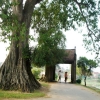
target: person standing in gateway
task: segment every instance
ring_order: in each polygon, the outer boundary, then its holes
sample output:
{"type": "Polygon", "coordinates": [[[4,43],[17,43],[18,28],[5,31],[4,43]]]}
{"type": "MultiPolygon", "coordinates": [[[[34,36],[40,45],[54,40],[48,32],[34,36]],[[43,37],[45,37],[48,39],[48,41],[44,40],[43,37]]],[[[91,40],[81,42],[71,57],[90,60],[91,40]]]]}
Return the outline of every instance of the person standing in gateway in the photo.
{"type": "Polygon", "coordinates": [[[62,83],[61,82],[61,70],[59,70],[58,75],[58,82],[62,83]]]}
{"type": "Polygon", "coordinates": [[[68,73],[66,71],[64,76],[65,78],[65,84],[67,81],[68,77],[68,73]]]}

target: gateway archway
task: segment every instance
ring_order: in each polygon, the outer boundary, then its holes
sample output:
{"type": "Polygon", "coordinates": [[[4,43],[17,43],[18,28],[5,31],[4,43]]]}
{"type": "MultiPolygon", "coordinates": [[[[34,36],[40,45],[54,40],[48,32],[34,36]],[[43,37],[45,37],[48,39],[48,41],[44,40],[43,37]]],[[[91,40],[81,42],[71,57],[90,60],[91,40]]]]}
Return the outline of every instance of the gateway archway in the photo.
{"type": "Polygon", "coordinates": [[[71,82],[71,64],[66,64],[60,63],[56,65],[56,69],[55,72],[56,76],[55,77],[56,81],[58,81],[58,73],[60,69],[61,71],[61,82],[66,82],[64,81],[65,79],[64,75],[65,77],[65,72],[69,73],[68,74],[68,77],[67,82],[71,82]]]}
{"type": "MultiPolygon", "coordinates": [[[[71,64],[71,83],[75,83],[76,81],[76,49],[65,49],[65,53],[66,53],[64,57],[62,62],[59,63],[66,64],[71,64]]],[[[55,81],[55,72],[56,66],[55,65],[53,66],[53,65],[45,68],[45,76],[48,77],[47,80],[49,82],[55,81]]]]}
{"type": "Polygon", "coordinates": [[[64,63],[67,64],[71,64],[71,83],[75,83],[76,81],[76,49],[66,49],[65,51],[67,54],[68,55],[64,57],[64,63]]]}
{"type": "MultiPolygon", "coordinates": [[[[76,49],[66,49],[65,52],[67,54],[64,58],[62,63],[60,64],[70,64],[71,66],[71,83],[75,83],[76,81],[76,49]]],[[[67,66],[66,65],[66,67],[67,67],[67,66]]],[[[54,71],[54,73],[55,73],[55,72],[54,71]]],[[[54,74],[54,76],[55,76],[55,75],[54,74]]],[[[54,78],[54,80],[55,80],[55,79],[54,78]]]]}

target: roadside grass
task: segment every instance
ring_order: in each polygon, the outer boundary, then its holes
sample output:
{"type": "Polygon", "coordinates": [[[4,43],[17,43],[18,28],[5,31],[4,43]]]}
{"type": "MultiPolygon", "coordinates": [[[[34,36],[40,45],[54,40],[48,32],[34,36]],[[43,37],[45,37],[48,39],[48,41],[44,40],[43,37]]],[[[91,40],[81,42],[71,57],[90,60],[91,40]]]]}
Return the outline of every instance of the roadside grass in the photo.
{"type": "Polygon", "coordinates": [[[88,86],[83,86],[86,87],[100,94],[100,89],[94,87],[88,86]]]}
{"type": "Polygon", "coordinates": [[[32,93],[25,93],[17,91],[6,91],[0,90],[0,100],[3,99],[12,99],[10,98],[18,99],[22,99],[35,98],[42,97],[46,96],[46,95],[49,90],[49,84],[44,82],[41,82],[42,87],[40,89],[36,90],[32,93]]]}
{"type": "Polygon", "coordinates": [[[86,85],[76,83],[76,85],[80,85],[86,88],[88,88],[100,94],[100,89],[92,86],[84,86],[86,85]]]}
{"type": "MultiPolygon", "coordinates": [[[[86,82],[87,86],[86,87],[99,93],[100,93],[100,81],[98,79],[94,78],[90,79],[92,78],[87,78],[86,82]]],[[[84,81],[83,79],[81,85],[85,86],[84,85],[84,81]]]]}

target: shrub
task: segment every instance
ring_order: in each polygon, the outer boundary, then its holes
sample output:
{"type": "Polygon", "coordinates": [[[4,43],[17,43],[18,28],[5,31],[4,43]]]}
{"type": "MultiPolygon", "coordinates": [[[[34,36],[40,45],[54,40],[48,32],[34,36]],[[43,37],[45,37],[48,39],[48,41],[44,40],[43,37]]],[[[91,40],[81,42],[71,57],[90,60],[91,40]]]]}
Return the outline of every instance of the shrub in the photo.
{"type": "Polygon", "coordinates": [[[58,76],[59,75],[55,74],[55,80],[57,81],[58,76]]]}
{"type": "Polygon", "coordinates": [[[39,79],[41,71],[41,69],[39,68],[33,67],[32,70],[32,72],[36,79],[39,79]]]}
{"type": "Polygon", "coordinates": [[[76,82],[76,83],[81,84],[81,79],[77,79],[76,82]]]}

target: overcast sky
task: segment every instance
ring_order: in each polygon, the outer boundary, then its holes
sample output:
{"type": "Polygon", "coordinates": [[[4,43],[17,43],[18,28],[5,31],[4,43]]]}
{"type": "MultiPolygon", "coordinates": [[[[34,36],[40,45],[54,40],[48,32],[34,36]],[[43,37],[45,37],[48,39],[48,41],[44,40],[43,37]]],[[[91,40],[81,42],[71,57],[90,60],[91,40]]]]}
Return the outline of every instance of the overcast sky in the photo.
{"type": "Polygon", "coordinates": [[[87,52],[87,51],[84,47],[83,38],[82,33],[78,33],[77,31],[71,30],[72,31],[68,31],[64,33],[67,39],[66,44],[66,48],[70,49],[74,49],[76,47],[77,60],[80,56],[85,57],[87,57],[89,59],[94,59],[95,58],[95,54],[92,54],[91,56],[91,52],[87,52]]]}

